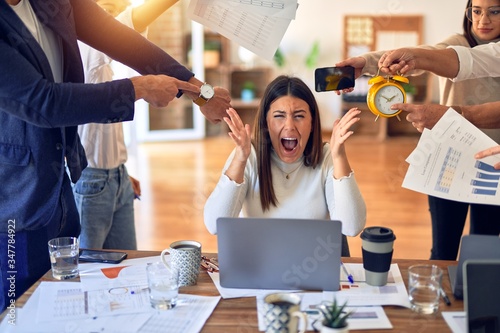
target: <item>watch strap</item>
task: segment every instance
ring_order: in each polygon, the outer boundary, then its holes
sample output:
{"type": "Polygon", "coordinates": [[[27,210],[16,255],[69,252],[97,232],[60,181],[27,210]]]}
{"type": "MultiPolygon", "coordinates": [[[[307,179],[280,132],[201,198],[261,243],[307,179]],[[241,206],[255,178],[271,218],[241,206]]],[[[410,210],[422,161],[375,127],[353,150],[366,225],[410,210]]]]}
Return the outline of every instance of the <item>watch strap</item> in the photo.
{"type": "Polygon", "coordinates": [[[209,101],[202,96],[199,96],[198,98],[193,101],[196,104],[201,107],[202,106],[203,106],[209,101]]]}

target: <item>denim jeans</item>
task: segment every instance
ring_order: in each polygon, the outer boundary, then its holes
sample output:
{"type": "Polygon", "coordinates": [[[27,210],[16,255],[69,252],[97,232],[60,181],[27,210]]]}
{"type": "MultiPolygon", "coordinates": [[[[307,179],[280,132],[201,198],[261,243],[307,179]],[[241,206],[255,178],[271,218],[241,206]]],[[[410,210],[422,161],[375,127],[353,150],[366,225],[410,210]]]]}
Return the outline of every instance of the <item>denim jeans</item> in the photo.
{"type": "Polygon", "coordinates": [[[134,220],[134,192],[125,166],[121,164],[118,168],[108,169],[85,168],[78,182],[73,187],[73,191],[77,208],[79,212],[81,225],[80,248],[105,249],[129,249],[133,250],[137,248],[134,220]]]}
{"type": "Polygon", "coordinates": [[[492,205],[472,204],[460,202],[430,196],[428,197],[432,223],[432,247],[430,260],[456,260],[459,248],[461,238],[469,209],[470,207],[470,234],[498,235],[500,232],[500,206],[492,205]]]}

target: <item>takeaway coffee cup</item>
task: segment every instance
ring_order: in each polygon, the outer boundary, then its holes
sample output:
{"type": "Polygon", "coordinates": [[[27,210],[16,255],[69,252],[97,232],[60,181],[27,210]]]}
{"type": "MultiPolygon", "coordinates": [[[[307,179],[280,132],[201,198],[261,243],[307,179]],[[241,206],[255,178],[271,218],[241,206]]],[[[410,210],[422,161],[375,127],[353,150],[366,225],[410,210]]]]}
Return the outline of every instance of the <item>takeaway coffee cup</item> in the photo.
{"type": "Polygon", "coordinates": [[[167,266],[179,271],[179,276],[178,280],[179,286],[187,286],[196,285],[197,283],[198,276],[201,263],[201,245],[199,242],[187,240],[173,242],[170,246],[170,248],[162,251],[161,256],[161,261],[167,266]],[[170,254],[170,262],[166,259],[166,254],[170,254]]]}
{"type": "Polygon", "coordinates": [[[393,253],[393,245],[396,238],[392,230],[388,228],[377,226],[365,228],[360,236],[362,240],[362,249],[363,265],[365,272],[366,283],[375,286],[382,286],[387,284],[388,272],[389,272],[393,253]]]}

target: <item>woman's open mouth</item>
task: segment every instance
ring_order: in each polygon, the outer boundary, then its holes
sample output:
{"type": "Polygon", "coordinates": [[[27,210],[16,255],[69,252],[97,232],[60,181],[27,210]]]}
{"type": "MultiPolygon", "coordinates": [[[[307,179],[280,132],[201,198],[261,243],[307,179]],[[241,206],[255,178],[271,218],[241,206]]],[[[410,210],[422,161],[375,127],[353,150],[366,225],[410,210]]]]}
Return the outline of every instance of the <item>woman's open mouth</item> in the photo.
{"type": "Polygon", "coordinates": [[[284,148],[287,152],[293,151],[297,146],[298,144],[298,140],[295,138],[282,138],[281,141],[281,143],[284,148]]]}

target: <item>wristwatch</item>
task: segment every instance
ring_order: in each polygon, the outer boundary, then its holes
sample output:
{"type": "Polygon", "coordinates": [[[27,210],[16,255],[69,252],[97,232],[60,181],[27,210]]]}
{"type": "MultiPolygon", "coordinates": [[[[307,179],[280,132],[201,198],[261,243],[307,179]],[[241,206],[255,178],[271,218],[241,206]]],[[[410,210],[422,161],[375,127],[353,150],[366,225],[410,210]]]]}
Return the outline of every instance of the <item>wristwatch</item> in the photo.
{"type": "Polygon", "coordinates": [[[195,101],[194,99],[194,103],[201,107],[205,105],[214,95],[215,94],[214,89],[210,84],[206,83],[204,83],[200,88],[200,92],[199,96],[195,101]]]}

